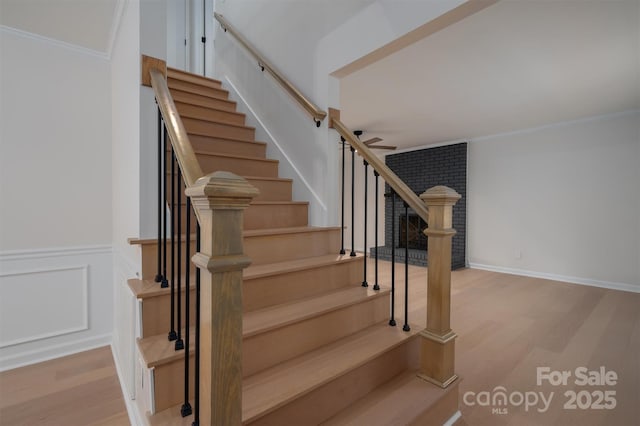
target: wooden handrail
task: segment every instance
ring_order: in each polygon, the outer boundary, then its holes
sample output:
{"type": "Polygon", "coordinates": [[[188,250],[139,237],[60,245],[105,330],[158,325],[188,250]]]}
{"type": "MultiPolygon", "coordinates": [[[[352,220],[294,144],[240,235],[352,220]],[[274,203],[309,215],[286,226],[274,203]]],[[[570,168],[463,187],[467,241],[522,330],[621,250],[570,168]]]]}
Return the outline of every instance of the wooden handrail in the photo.
{"type": "Polygon", "coordinates": [[[214,16],[224,30],[234,36],[243,47],[257,59],[259,65],[263,70],[267,70],[280,85],[308,112],[312,116],[318,127],[320,126],[320,122],[326,117],[327,113],[322,110],[308,99],[272,65],[224,18],[221,14],[214,12],[214,16]]]}
{"type": "Polygon", "coordinates": [[[155,68],[151,68],[149,72],[151,79],[151,85],[154,91],[155,97],[163,119],[166,124],[166,128],[182,174],[187,187],[193,187],[197,180],[204,175],[198,161],[176,107],[170,94],[168,86],[163,73],[159,70],[155,68]]]}
{"type": "Polygon", "coordinates": [[[428,224],[428,218],[429,214],[424,202],[368,147],[354,135],[352,131],[348,128],[336,117],[331,117],[329,127],[333,128],[353,147],[354,147],[357,151],[391,187],[414,211],[418,215],[428,224]]]}

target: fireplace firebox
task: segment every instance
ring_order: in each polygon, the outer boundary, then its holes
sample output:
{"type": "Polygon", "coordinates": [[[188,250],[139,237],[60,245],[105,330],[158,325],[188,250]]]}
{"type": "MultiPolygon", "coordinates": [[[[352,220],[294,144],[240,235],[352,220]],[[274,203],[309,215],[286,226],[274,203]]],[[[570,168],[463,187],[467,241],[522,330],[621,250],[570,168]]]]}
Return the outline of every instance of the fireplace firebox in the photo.
{"type": "Polygon", "coordinates": [[[405,215],[399,216],[399,239],[397,247],[404,248],[408,245],[408,249],[427,250],[427,236],[422,232],[427,228],[427,224],[417,214],[408,214],[408,220],[409,224],[408,229],[408,240],[407,237],[407,227],[406,225],[407,219],[405,215]]]}

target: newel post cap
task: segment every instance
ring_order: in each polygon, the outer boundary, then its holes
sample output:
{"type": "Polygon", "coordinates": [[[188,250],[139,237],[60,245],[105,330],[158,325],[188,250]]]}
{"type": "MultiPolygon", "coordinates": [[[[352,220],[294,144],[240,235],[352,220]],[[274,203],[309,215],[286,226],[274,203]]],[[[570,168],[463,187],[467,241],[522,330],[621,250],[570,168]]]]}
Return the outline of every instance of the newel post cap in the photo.
{"type": "Polygon", "coordinates": [[[259,190],[253,186],[245,179],[230,172],[222,171],[218,171],[211,174],[203,176],[197,180],[193,186],[187,188],[185,192],[187,196],[195,198],[212,198],[225,199],[229,201],[234,200],[241,203],[245,200],[247,204],[259,194],[259,190]]]}
{"type": "Polygon", "coordinates": [[[420,197],[428,206],[445,205],[455,205],[457,201],[461,198],[461,195],[451,188],[444,186],[441,185],[430,188],[420,195],[420,197]]]}

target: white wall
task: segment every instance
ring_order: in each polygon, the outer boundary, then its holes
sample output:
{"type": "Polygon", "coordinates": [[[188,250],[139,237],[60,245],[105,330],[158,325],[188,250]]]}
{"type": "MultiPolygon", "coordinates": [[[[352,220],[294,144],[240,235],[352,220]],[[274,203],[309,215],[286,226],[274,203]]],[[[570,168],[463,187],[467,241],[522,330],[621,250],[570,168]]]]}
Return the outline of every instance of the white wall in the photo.
{"type": "Polygon", "coordinates": [[[640,291],[640,112],[634,111],[610,116],[600,117],[472,140],[469,146],[468,256],[471,266],[550,277],[568,281],[640,291]]]}
{"type": "Polygon", "coordinates": [[[2,27],[0,31],[0,189],[0,298],[0,370],[108,343],[111,338],[113,308],[112,299],[111,242],[112,222],[111,199],[111,127],[110,65],[107,57],[85,49],[77,49],[61,43],[2,27]]]}
{"type": "MultiPolygon", "coordinates": [[[[238,0],[217,2],[216,7],[252,44],[312,101],[325,111],[328,106],[339,107],[339,84],[330,74],[460,4],[462,0],[447,2],[420,2],[405,0],[371,0],[340,2],[321,0],[294,2],[283,0],[264,2],[238,0]]],[[[277,146],[269,144],[268,156],[290,164],[283,169],[291,171],[292,175],[282,175],[296,179],[293,192],[296,199],[310,201],[310,222],[315,225],[336,225],[339,221],[339,195],[337,191],[339,174],[338,152],[335,147],[339,139],[334,131],[327,131],[327,119],[318,130],[309,116],[266,74],[260,72],[255,61],[227,34],[217,27],[215,43],[215,73],[218,78],[230,80],[252,108],[257,118],[277,142],[277,146]]]]}
{"type": "MultiPolygon", "coordinates": [[[[140,187],[139,200],[139,237],[146,238],[157,236],[157,135],[158,131],[157,114],[157,109],[152,88],[138,84],[137,89],[139,93],[139,120],[140,126],[139,141],[139,183],[140,187]]],[[[168,9],[167,0],[141,0],[140,4],[139,17],[139,53],[161,59],[166,60],[168,51],[167,38],[167,15],[168,9]]]]}
{"type": "Polygon", "coordinates": [[[126,390],[126,396],[135,397],[135,299],[127,286],[127,280],[135,277],[141,268],[139,247],[127,244],[127,238],[139,236],[140,230],[140,111],[140,43],[139,24],[140,6],[138,2],[126,2],[124,8],[111,56],[112,126],[112,177],[113,195],[112,199],[113,227],[112,237],[114,254],[113,263],[114,310],[113,337],[113,351],[120,374],[121,383],[126,390]]]}

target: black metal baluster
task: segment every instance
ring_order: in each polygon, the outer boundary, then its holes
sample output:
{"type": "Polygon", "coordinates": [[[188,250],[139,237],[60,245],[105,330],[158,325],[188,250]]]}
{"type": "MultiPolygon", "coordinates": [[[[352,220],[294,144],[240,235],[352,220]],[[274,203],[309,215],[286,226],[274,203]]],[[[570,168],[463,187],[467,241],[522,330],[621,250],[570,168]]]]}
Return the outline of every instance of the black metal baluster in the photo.
{"type": "Polygon", "coordinates": [[[184,342],[182,338],[182,293],[181,289],[182,275],[182,206],[181,208],[182,200],[182,192],[181,175],[178,167],[176,180],[177,198],[177,275],[177,308],[176,312],[177,320],[177,339],[175,343],[175,351],[184,349],[184,342]]]}
{"type": "Polygon", "coordinates": [[[389,323],[390,326],[396,326],[395,315],[395,243],[396,245],[395,236],[395,192],[392,188],[390,193],[392,208],[392,215],[391,213],[392,220],[391,241],[392,239],[391,250],[391,311],[391,315],[389,323]]]}
{"type": "Polygon", "coordinates": [[[345,254],[344,243],[344,222],[345,200],[345,140],[342,136],[341,138],[342,160],[342,168],[341,191],[341,247],[340,254],[343,255],[345,254]]]}
{"type": "Polygon", "coordinates": [[[355,248],[355,203],[354,205],[355,197],[355,149],[350,145],[351,157],[351,250],[350,257],[356,257],[355,248]]]}
{"type": "Polygon", "coordinates": [[[376,290],[380,290],[378,279],[378,219],[379,221],[378,214],[378,199],[379,197],[378,193],[379,189],[379,173],[374,170],[375,182],[375,243],[375,283],[373,289],[376,290]]]}
{"type": "Polygon", "coordinates": [[[171,215],[171,263],[171,279],[170,316],[171,326],[168,338],[171,342],[177,339],[177,334],[175,330],[175,271],[176,243],[176,219],[175,221],[176,211],[175,203],[176,197],[175,190],[176,168],[176,159],[175,154],[172,149],[171,174],[171,207],[170,211],[171,215]]]}
{"type": "MultiPolygon", "coordinates": [[[[191,426],[199,426],[199,405],[200,391],[199,387],[200,381],[200,269],[196,267],[196,297],[195,306],[196,310],[195,321],[195,348],[194,371],[195,375],[194,388],[194,421],[191,426]]],[[[200,225],[196,224],[196,254],[200,251],[201,240],[200,233],[200,225]]]]}
{"type": "Polygon", "coordinates": [[[364,168],[364,257],[363,278],[362,287],[368,287],[367,276],[367,223],[368,201],[368,169],[369,163],[365,160],[363,160],[364,168]]]}
{"type": "Polygon", "coordinates": [[[405,215],[405,242],[404,240],[405,247],[405,283],[404,306],[404,320],[403,331],[410,331],[410,327],[408,323],[408,293],[409,289],[408,282],[408,266],[409,250],[408,246],[409,242],[409,221],[408,204],[404,201],[405,215]]]}
{"type": "Polygon", "coordinates": [[[169,157],[167,154],[167,144],[168,138],[166,126],[164,124],[163,126],[163,184],[164,200],[162,205],[163,213],[163,229],[162,233],[163,243],[163,257],[162,261],[163,265],[161,288],[167,288],[169,284],[167,277],[167,205],[168,207],[167,178],[168,166],[167,162],[169,157]]]}
{"type": "Polygon", "coordinates": [[[185,343],[185,349],[184,388],[184,402],[181,408],[181,412],[182,418],[192,414],[192,408],[189,401],[189,379],[190,337],[190,252],[190,246],[191,240],[190,236],[191,216],[191,201],[189,197],[187,197],[186,204],[186,237],[185,260],[185,343]]]}
{"type": "Polygon", "coordinates": [[[162,276],[161,271],[162,261],[161,230],[162,202],[162,175],[163,171],[162,156],[162,146],[163,148],[162,138],[163,130],[161,112],[158,107],[158,193],[157,206],[158,210],[157,235],[157,273],[155,277],[155,282],[162,283],[162,276]]]}

